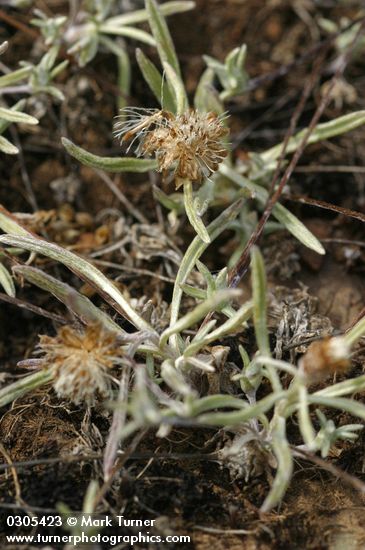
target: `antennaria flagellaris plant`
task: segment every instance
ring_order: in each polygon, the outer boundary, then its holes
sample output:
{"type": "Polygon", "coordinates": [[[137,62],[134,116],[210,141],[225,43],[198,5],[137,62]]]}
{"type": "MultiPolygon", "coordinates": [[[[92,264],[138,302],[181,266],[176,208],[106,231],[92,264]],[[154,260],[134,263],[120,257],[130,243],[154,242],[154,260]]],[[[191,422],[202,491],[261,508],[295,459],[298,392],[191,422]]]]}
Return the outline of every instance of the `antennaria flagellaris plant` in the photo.
{"type": "MultiPolygon", "coordinates": [[[[43,337],[39,347],[45,355],[39,361],[39,371],[0,390],[0,405],[4,406],[25,393],[51,382],[60,396],[67,397],[67,379],[61,372],[63,366],[77,382],[77,367],[72,360],[69,349],[80,350],[97,332],[100,336],[94,345],[100,353],[98,361],[90,348],[89,366],[94,375],[90,382],[97,390],[105,388],[113,413],[113,422],[104,457],[104,474],[107,481],[112,474],[119,444],[136,432],[155,427],[158,437],[166,436],[174,425],[223,428],[235,436],[234,445],[220,455],[223,463],[238,462],[248,441],[269,457],[276,470],[271,488],[262,505],[262,511],[267,512],[280,503],[291,480],[295,448],[326,456],[338,440],[355,440],[362,424],[337,425],[321,410],[331,408],[346,412],[365,421],[365,406],[353,397],[365,389],[365,375],[347,379],[318,390],[312,384],[348,367],[351,349],[365,333],[365,321],[361,320],[345,334],[312,344],[297,365],[273,358],[267,319],[267,288],[264,261],[259,248],[251,248],[251,298],[244,300],[241,290],[228,288],[227,267],[213,275],[203,261],[203,254],[225,230],[237,228],[247,196],[252,196],[261,210],[269,196],[268,186],[282,150],[282,143],[261,153],[252,152],[245,166],[236,166],[231,155],[224,101],[245,90],[248,78],[244,67],[246,52],[245,45],[233,50],[222,63],[207,57],[207,68],[200,80],[194,99],[194,107],[190,109],[178,59],[164,16],[185,9],[189,3],[169,1],[160,8],[155,0],[146,0],[145,10],[110,18],[107,9],[80,23],[93,30],[91,41],[78,43],[81,64],[87,62],[94,54],[99,40],[116,54],[115,47],[105,35],[117,34],[142,40],[156,46],[161,66],[157,67],[141,50],[137,50],[137,61],[146,82],[160,104],[160,109],[123,108],[115,132],[139,156],[101,157],[87,151],[67,139],[63,139],[64,148],[84,165],[112,172],[146,172],[157,170],[172,174],[176,188],[170,196],[156,187],[154,197],[177,216],[185,214],[196,233],[181,260],[173,287],[168,326],[159,332],[122,291],[87,259],[30,233],[4,210],[0,212],[1,243],[17,250],[44,256],[62,264],[94,288],[103,300],[129,324],[122,327],[108,314],[75,289],[37,268],[27,264],[14,266],[13,273],[56,297],[79,321],[84,329],[73,334],[69,327],[60,328],[55,338],[43,337]],[[237,394],[221,393],[202,395],[196,382],[196,373],[210,374],[216,371],[217,346],[224,347],[225,338],[244,333],[249,323],[253,325],[256,345],[253,351],[239,347],[240,358],[232,381],[237,387],[237,394]],[[290,444],[286,428],[293,417],[297,420],[302,443],[296,447],[290,444]],[[122,373],[118,393],[116,384],[111,392],[106,380],[109,369],[121,366],[122,373]],[[133,25],[147,19],[152,35],[134,29],[133,25]],[[199,272],[205,288],[194,286],[191,275],[199,272]],[[184,295],[195,301],[188,311],[184,304],[184,295]],[[215,74],[223,88],[219,94],[214,88],[215,74]],[[222,197],[228,185],[229,205],[222,197]],[[283,372],[290,381],[283,384],[283,372]]],[[[316,126],[307,143],[315,143],[352,130],[365,123],[365,111],[359,111],[316,126]]],[[[290,211],[276,203],[272,213],[276,220],[306,246],[320,254],[325,253],[321,243],[290,211]]],[[[53,27],[38,22],[50,43],[58,40],[58,33],[65,21],[53,21],[53,27]]],[[[289,140],[286,155],[295,152],[303,135],[303,130],[289,140]]],[[[80,390],[77,394],[70,392],[69,399],[93,404],[88,395],[80,390]]],[[[15,293],[12,277],[3,275],[10,292],[15,293]]]]}

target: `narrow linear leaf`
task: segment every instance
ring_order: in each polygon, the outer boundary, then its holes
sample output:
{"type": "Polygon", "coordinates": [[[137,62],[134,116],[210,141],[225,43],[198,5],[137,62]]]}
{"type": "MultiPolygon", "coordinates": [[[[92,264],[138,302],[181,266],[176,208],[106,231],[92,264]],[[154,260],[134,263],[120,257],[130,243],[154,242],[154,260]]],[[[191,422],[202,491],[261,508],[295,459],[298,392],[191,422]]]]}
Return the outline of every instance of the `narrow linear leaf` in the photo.
{"type": "Polygon", "coordinates": [[[251,253],[251,279],[253,298],[253,316],[256,339],[259,350],[262,355],[270,356],[270,352],[269,337],[267,327],[267,316],[266,293],[266,276],[264,263],[262,255],[257,247],[253,247],[251,253]]]}
{"type": "Polygon", "coordinates": [[[98,323],[110,331],[115,331],[124,334],[126,333],[105,313],[101,309],[97,307],[85,296],[81,294],[71,286],[56,279],[50,275],[36,268],[29,266],[15,266],[13,269],[14,272],[20,275],[29,282],[50,293],[62,303],[73,313],[82,320],[85,324],[92,323],[98,323]]]}
{"type": "Polygon", "coordinates": [[[131,65],[129,56],[125,48],[120,46],[113,40],[105,36],[101,36],[99,41],[103,44],[117,57],[118,67],[118,86],[119,90],[118,103],[118,108],[121,109],[127,106],[127,100],[130,95],[131,79],[131,65]]]}
{"type": "Polygon", "coordinates": [[[10,85],[12,85],[26,78],[31,74],[33,70],[33,66],[28,66],[9,73],[0,77],[0,88],[6,87],[10,85]]]}
{"type": "Polygon", "coordinates": [[[172,67],[177,75],[181,77],[181,74],[178,60],[172,39],[165,20],[155,0],[146,0],[146,8],[148,15],[148,19],[151,30],[157,44],[157,48],[162,64],[166,62],[172,67]]]}
{"type": "MultiPolygon", "coordinates": [[[[325,254],[325,250],[319,240],[307,229],[303,223],[281,204],[276,204],[273,209],[272,215],[283,224],[285,228],[297,238],[302,243],[309,248],[320,254],[325,254]]],[[[268,191],[261,186],[252,182],[243,176],[239,174],[232,168],[223,162],[219,168],[219,172],[242,188],[247,189],[253,193],[255,197],[261,204],[265,205],[268,198],[268,191]]]]}
{"type": "Polygon", "coordinates": [[[359,392],[365,389],[365,374],[357,377],[329,386],[318,391],[313,394],[315,396],[338,397],[348,394],[354,394],[359,392]]]}
{"type": "Polygon", "coordinates": [[[206,413],[198,417],[199,423],[216,426],[232,426],[246,422],[252,418],[256,418],[260,415],[270,410],[275,404],[286,396],[286,391],[281,391],[279,392],[270,394],[266,397],[262,399],[255,404],[238,411],[206,413]]]}
{"type": "Polygon", "coordinates": [[[210,69],[206,69],[201,77],[197,86],[194,98],[194,104],[196,109],[200,112],[214,112],[221,115],[224,111],[224,104],[220,101],[219,96],[213,85],[214,77],[214,71],[210,69]]]}
{"type": "MultiPolygon", "coordinates": [[[[122,109],[127,106],[128,102],[131,92],[131,65],[129,57],[126,51],[120,48],[121,52],[117,57],[118,65],[118,85],[119,91],[118,104],[118,108],[122,109]]],[[[110,42],[114,43],[113,41],[110,42]]]]}
{"type": "Polygon", "coordinates": [[[2,136],[0,136],[0,151],[1,151],[6,154],[18,154],[19,152],[18,148],[5,138],[2,136]]]}
{"type": "Polygon", "coordinates": [[[1,262],[0,263],[0,284],[3,288],[5,290],[6,294],[12,297],[15,297],[16,293],[14,282],[9,272],[1,262]]]}
{"type": "Polygon", "coordinates": [[[33,234],[20,224],[11,213],[6,210],[1,204],[0,206],[0,228],[6,233],[10,233],[15,235],[28,236],[33,236],[33,234]]]}
{"type": "Polygon", "coordinates": [[[30,375],[0,389],[0,408],[12,402],[19,397],[28,393],[32,390],[44,385],[51,381],[53,378],[53,374],[51,368],[46,370],[42,370],[30,375]]]}
{"type": "Polygon", "coordinates": [[[64,61],[60,63],[53,68],[50,73],[50,80],[52,80],[56,78],[69,64],[69,60],[64,60],[64,61]]]}
{"type": "Polygon", "coordinates": [[[269,365],[280,371],[285,372],[289,374],[293,377],[297,375],[298,371],[297,367],[296,367],[291,364],[281,360],[274,359],[271,357],[255,355],[254,361],[259,365],[269,365]]]}
{"type": "Polygon", "coordinates": [[[345,342],[348,346],[352,346],[356,344],[365,334],[365,317],[362,317],[343,337],[345,341],[345,342]]]}
{"type": "Polygon", "coordinates": [[[307,247],[322,255],[325,255],[325,250],[322,244],[318,240],[305,226],[298,218],[282,205],[279,203],[275,205],[273,212],[274,217],[298,240],[307,247]]]}
{"type": "Polygon", "coordinates": [[[326,407],[335,408],[344,411],[348,412],[353,415],[365,420],[365,405],[355,400],[341,397],[331,397],[315,394],[311,394],[313,395],[308,395],[308,402],[315,405],[322,405],[326,407]]]}
{"type": "Polygon", "coordinates": [[[8,49],[8,45],[9,45],[8,41],[5,41],[0,44],[0,55],[1,55],[8,49]]]}
{"type": "Polygon", "coordinates": [[[192,182],[189,180],[183,180],[184,199],[184,203],[186,214],[188,218],[190,223],[202,241],[208,244],[211,242],[209,234],[198,212],[197,212],[193,195],[192,182]]]}
{"type": "Polygon", "coordinates": [[[144,31],[133,27],[122,26],[100,25],[100,32],[113,35],[122,36],[129,38],[131,38],[152,46],[156,46],[156,41],[151,35],[144,31]]]}
{"type": "Polygon", "coordinates": [[[0,242],[44,255],[62,263],[82,279],[92,285],[102,297],[124,316],[137,328],[144,330],[152,330],[149,324],[142,318],[138,314],[130,305],[114,284],[101,272],[97,268],[81,257],[55,244],[37,238],[11,235],[0,235],[0,242]]]}
{"type": "Polygon", "coordinates": [[[157,168],[157,162],[154,160],[138,159],[130,157],[101,157],[88,152],[75,144],[66,138],[62,138],[62,143],[69,154],[78,160],[83,164],[87,166],[112,172],[134,172],[143,173],[157,168]]]}
{"type": "Polygon", "coordinates": [[[194,325],[209,313],[218,309],[227,301],[232,299],[241,295],[241,291],[236,289],[227,289],[218,291],[212,296],[197,306],[191,311],[185,315],[174,324],[163,332],[160,339],[160,346],[163,347],[171,335],[179,333],[194,325]]]}
{"type": "Polygon", "coordinates": [[[108,437],[105,449],[103,461],[103,467],[104,479],[105,481],[109,480],[112,474],[120,442],[119,435],[125,426],[126,422],[127,412],[126,404],[128,399],[130,376],[130,366],[126,366],[123,370],[122,376],[120,382],[117,401],[119,406],[125,404],[125,407],[120,406],[113,412],[113,418],[108,437]]]}
{"type": "Polygon", "coordinates": [[[176,112],[176,104],[167,84],[156,67],[145,55],[140,49],[136,49],[136,58],[140,69],[144,78],[152,92],[163,108],[171,112],[176,112]]]}
{"type": "MultiPolygon", "coordinates": [[[[205,264],[202,261],[198,260],[196,262],[196,266],[201,275],[203,276],[206,287],[207,293],[207,297],[211,296],[213,292],[220,289],[216,286],[216,282],[212,274],[205,264]]],[[[227,287],[227,285],[224,286],[227,287]]]]}
{"type": "Polygon", "coordinates": [[[184,212],[184,208],[182,203],[177,202],[173,199],[172,195],[168,195],[161,190],[157,185],[153,185],[153,195],[155,199],[163,205],[166,209],[180,213],[184,212]]]}
{"type": "MultiPolygon", "coordinates": [[[[190,245],[184,256],[177,274],[174,287],[171,307],[170,326],[174,325],[178,319],[181,299],[183,294],[182,286],[186,281],[197,260],[203,253],[209,245],[196,236],[190,245]]],[[[235,219],[242,207],[243,200],[241,199],[231,205],[225,210],[212,222],[206,227],[212,242],[224,231],[231,221],[235,219]]],[[[172,337],[175,349],[178,351],[178,344],[177,337],[172,337]]]]}
{"type": "Polygon", "coordinates": [[[188,101],[184,85],[180,77],[169,63],[165,62],[164,61],[163,65],[166,75],[167,80],[171,91],[173,91],[176,105],[176,110],[177,114],[183,114],[187,110],[188,106],[188,101]]]}
{"type": "Polygon", "coordinates": [[[247,302],[230,318],[219,327],[214,330],[203,337],[194,339],[190,345],[188,345],[184,352],[184,358],[186,358],[197,353],[198,351],[212,342],[222,338],[226,335],[229,334],[241,327],[244,322],[249,319],[252,313],[252,302],[247,302]]]}
{"type": "Polygon", "coordinates": [[[194,393],[191,387],[187,382],[184,376],[180,370],[176,369],[171,360],[165,360],[161,366],[161,376],[165,383],[175,392],[187,398],[191,397],[194,393]]]}
{"type": "Polygon", "coordinates": [[[277,460],[277,470],[273,484],[269,493],[261,507],[261,512],[268,512],[278,504],[282,499],[287,489],[291,479],[294,465],[292,453],[286,436],[286,419],[280,416],[276,420],[272,435],[272,447],[277,460]]]}
{"type": "MultiPolygon", "coordinates": [[[[108,26],[109,24],[112,26],[126,25],[130,25],[147,21],[148,17],[148,13],[146,9],[138,10],[125,14],[109,18],[104,25],[108,26]]],[[[195,7],[195,2],[191,1],[171,1],[163,4],[159,7],[160,13],[165,16],[171,15],[188,11],[195,7]]]]}
{"type": "Polygon", "coordinates": [[[3,108],[0,107],[0,117],[7,121],[12,122],[28,124],[32,125],[36,125],[40,122],[34,117],[25,113],[16,111],[11,109],[3,108]]]}
{"type": "MultiPolygon", "coordinates": [[[[22,110],[26,104],[26,100],[22,99],[12,106],[10,108],[11,111],[22,111],[22,110]]],[[[9,121],[0,118],[0,134],[1,134],[8,128],[11,123],[9,121]]]]}
{"type": "MultiPolygon", "coordinates": [[[[365,123],[365,109],[344,115],[328,122],[318,124],[308,139],[307,146],[348,132],[357,128],[365,123]]],[[[283,144],[279,142],[279,144],[261,154],[261,158],[268,163],[276,160],[281,154],[283,144]]],[[[303,129],[290,139],[286,151],[287,154],[294,152],[297,148],[306,133],[307,129],[303,129]]]]}
{"type": "Polygon", "coordinates": [[[298,395],[299,401],[298,412],[299,428],[303,438],[304,443],[311,449],[316,435],[312,422],[310,415],[308,403],[308,395],[307,388],[303,385],[299,385],[298,395]]]}
{"type": "Polygon", "coordinates": [[[219,394],[213,394],[194,401],[191,405],[191,416],[197,416],[202,413],[211,410],[221,408],[246,409],[249,405],[245,400],[236,398],[232,396],[219,394]]]}
{"type": "Polygon", "coordinates": [[[181,287],[184,293],[194,298],[203,300],[207,298],[207,293],[205,290],[186,284],[182,284],[181,287]]]}

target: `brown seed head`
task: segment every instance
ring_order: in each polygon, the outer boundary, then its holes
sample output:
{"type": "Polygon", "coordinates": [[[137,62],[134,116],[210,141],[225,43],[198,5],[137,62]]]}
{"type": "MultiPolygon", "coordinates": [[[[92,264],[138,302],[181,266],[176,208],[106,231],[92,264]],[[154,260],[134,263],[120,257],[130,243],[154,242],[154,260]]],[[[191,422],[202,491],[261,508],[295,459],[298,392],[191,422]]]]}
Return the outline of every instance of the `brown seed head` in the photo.
{"type": "Polygon", "coordinates": [[[192,110],[171,119],[165,127],[159,128],[147,135],[142,145],[143,154],[155,154],[159,164],[160,171],[168,170],[172,168],[178,178],[196,181],[201,181],[203,177],[208,177],[217,170],[219,165],[228,153],[221,140],[228,134],[227,128],[222,124],[222,120],[213,113],[201,113],[192,110]]]}
{"type": "Polygon", "coordinates": [[[160,171],[172,170],[178,179],[188,179],[192,181],[201,181],[204,177],[208,177],[218,169],[219,164],[223,161],[227,154],[226,145],[222,142],[228,133],[228,129],[224,126],[222,117],[212,113],[201,113],[195,110],[190,110],[180,115],[174,115],[166,111],[148,112],[132,120],[121,121],[116,124],[116,134],[122,140],[128,140],[134,136],[140,143],[137,154],[146,155],[155,155],[160,171]]]}
{"type": "Polygon", "coordinates": [[[84,332],[79,332],[70,326],[65,326],[59,329],[56,336],[52,337],[41,334],[38,349],[44,354],[43,361],[44,365],[53,369],[54,375],[54,388],[58,396],[69,399],[75,403],[85,402],[90,405],[94,404],[97,394],[104,398],[110,396],[111,388],[107,373],[116,363],[120,362],[122,352],[114,334],[103,330],[98,324],[86,328],[84,332]]]}
{"type": "Polygon", "coordinates": [[[345,340],[341,337],[333,337],[317,341],[312,343],[305,354],[301,359],[299,364],[300,368],[310,383],[317,382],[324,380],[337,372],[344,372],[349,368],[350,364],[349,358],[350,352],[349,348],[345,340]]]}

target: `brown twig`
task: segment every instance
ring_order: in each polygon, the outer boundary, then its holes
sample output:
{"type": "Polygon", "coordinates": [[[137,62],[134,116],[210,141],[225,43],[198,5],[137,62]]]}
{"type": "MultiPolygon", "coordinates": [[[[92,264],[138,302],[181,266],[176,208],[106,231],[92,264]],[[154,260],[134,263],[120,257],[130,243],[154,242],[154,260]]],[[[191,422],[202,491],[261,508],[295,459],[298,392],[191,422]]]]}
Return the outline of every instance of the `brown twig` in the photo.
{"type": "Polygon", "coordinates": [[[356,219],[362,222],[365,222],[365,214],[343,207],[339,206],[319,200],[299,195],[283,195],[283,199],[284,198],[290,201],[298,202],[299,203],[317,207],[323,209],[333,211],[339,214],[356,219]]]}
{"type": "MultiPolygon", "coordinates": [[[[270,120],[273,114],[282,109],[290,100],[294,99],[296,93],[291,92],[286,95],[282,96],[272,105],[260,116],[255,118],[252,122],[236,135],[234,137],[232,141],[232,149],[233,151],[250,135],[252,131],[256,129],[262,122],[270,120]]],[[[232,112],[232,110],[229,111],[232,112]]]]}
{"type": "Polygon", "coordinates": [[[365,173],[365,166],[360,166],[354,165],[356,166],[334,165],[304,165],[302,166],[298,166],[295,168],[295,172],[302,173],[354,173],[361,174],[365,173]]]}
{"type": "Polygon", "coordinates": [[[17,504],[21,504],[24,505],[24,502],[21,495],[21,490],[18,475],[16,469],[13,464],[12,460],[10,456],[1,442],[0,443],[0,452],[4,457],[7,462],[7,465],[11,472],[13,478],[15,490],[15,495],[17,504]]]}
{"type": "Polygon", "coordinates": [[[345,334],[349,332],[365,315],[365,306],[356,317],[350,324],[346,330],[345,329],[345,334]]]}
{"type": "MultiPolygon", "coordinates": [[[[284,173],[276,190],[268,200],[263,213],[258,223],[256,228],[245,247],[235,267],[229,272],[228,279],[230,288],[236,287],[248,269],[251,247],[257,243],[261,236],[274,207],[280,198],[282,193],[290,178],[299,160],[303,153],[309,139],[330,100],[332,90],[337,80],[343,73],[347,65],[350,54],[354,45],[363,29],[364,23],[362,19],[362,24],[352,43],[343,55],[335,73],[331,80],[326,92],[317,108],[301,141],[284,173]]],[[[311,81],[313,81],[318,71],[318,63],[312,74],[311,81]]],[[[285,144],[291,136],[288,132],[280,159],[285,149],[285,144]]],[[[277,176],[277,170],[273,178],[274,186],[277,176]]],[[[293,116],[293,120],[298,117],[296,111],[293,116]]],[[[294,127],[291,122],[290,130],[294,127]]],[[[305,89],[303,96],[307,93],[305,89]]]]}
{"type": "Polygon", "coordinates": [[[120,264],[115,263],[102,260],[92,259],[92,263],[106,267],[110,267],[115,269],[129,273],[133,276],[137,274],[155,278],[166,282],[171,284],[175,284],[175,280],[171,278],[149,270],[133,267],[127,266],[120,264]]]}
{"type": "Polygon", "coordinates": [[[361,480],[356,477],[349,474],[336,466],[317,456],[313,454],[303,450],[292,447],[293,455],[311,462],[322,469],[330,473],[358,491],[365,494],[365,484],[361,480]]]}
{"type": "Polygon", "coordinates": [[[8,14],[4,11],[5,10],[0,9],[0,20],[2,20],[9,24],[11,26],[28,35],[34,40],[40,37],[39,33],[35,30],[22,23],[22,22],[8,14]]]}
{"type": "Polygon", "coordinates": [[[285,136],[281,152],[277,162],[277,164],[270,186],[269,193],[273,192],[277,183],[278,182],[283,162],[285,158],[287,149],[289,142],[295,131],[300,117],[304,110],[307,101],[311,92],[314,88],[315,84],[319,77],[320,70],[324,61],[327,50],[324,50],[315,63],[311,74],[305,86],[299,101],[290,120],[290,124],[285,136]]]}
{"type": "MultiPolygon", "coordinates": [[[[68,464],[86,461],[101,460],[105,454],[101,453],[89,453],[91,454],[79,455],[73,455],[58,457],[43,458],[26,461],[22,461],[0,464],[0,472],[13,468],[20,469],[27,468],[31,468],[43,465],[50,465],[62,463],[68,464]]],[[[159,454],[145,452],[147,453],[134,453],[128,454],[126,461],[132,460],[137,461],[143,461],[152,459],[159,461],[164,461],[168,460],[177,461],[181,460],[214,461],[218,459],[218,455],[215,453],[157,453],[159,454]]],[[[124,457],[124,453],[120,455],[120,459],[124,457]]]]}
{"type": "MultiPolygon", "coordinates": [[[[236,265],[229,271],[228,278],[229,287],[233,288],[237,287],[240,281],[247,271],[250,259],[251,248],[258,242],[261,236],[274,207],[280,198],[284,188],[288,182],[295,166],[303,152],[310,135],[314,129],[324,109],[325,105],[323,100],[320,105],[321,109],[318,108],[311,122],[301,143],[284,173],[276,190],[267,201],[264,211],[255,229],[247,243],[236,265]]],[[[284,157],[287,143],[292,135],[293,125],[290,123],[290,130],[287,134],[284,143],[282,152],[278,163],[278,167],[273,177],[270,187],[271,191],[274,187],[279,175],[280,160],[284,157]]],[[[293,115],[293,119],[297,117],[297,108],[293,115]]],[[[310,80],[313,84],[313,79],[310,80]]]]}
{"type": "Polygon", "coordinates": [[[16,306],[20,308],[28,310],[39,315],[50,319],[58,323],[65,324],[66,322],[65,318],[60,315],[49,312],[40,307],[27,302],[22,300],[15,297],[9,296],[3,293],[0,293],[0,300],[16,306]]]}
{"type": "Polygon", "coordinates": [[[119,188],[117,184],[106,174],[102,170],[95,169],[95,171],[98,175],[104,182],[110,190],[125,207],[129,213],[133,215],[140,223],[144,224],[148,224],[148,220],[128,199],[122,192],[119,188]]]}
{"type": "Polygon", "coordinates": [[[67,464],[69,463],[78,462],[101,459],[103,455],[100,453],[93,453],[95,454],[79,455],[73,455],[61,457],[43,458],[26,461],[22,461],[7,463],[0,464],[0,471],[4,471],[13,468],[18,469],[27,468],[31,468],[36,467],[42,465],[50,465],[54,464],[63,463],[67,464]]]}
{"type": "Polygon", "coordinates": [[[33,189],[31,180],[29,176],[24,157],[21,143],[18,134],[18,132],[15,126],[11,126],[10,131],[14,142],[18,149],[18,157],[20,166],[20,170],[24,186],[26,193],[26,198],[29,204],[33,210],[35,212],[39,210],[38,202],[33,189]]]}

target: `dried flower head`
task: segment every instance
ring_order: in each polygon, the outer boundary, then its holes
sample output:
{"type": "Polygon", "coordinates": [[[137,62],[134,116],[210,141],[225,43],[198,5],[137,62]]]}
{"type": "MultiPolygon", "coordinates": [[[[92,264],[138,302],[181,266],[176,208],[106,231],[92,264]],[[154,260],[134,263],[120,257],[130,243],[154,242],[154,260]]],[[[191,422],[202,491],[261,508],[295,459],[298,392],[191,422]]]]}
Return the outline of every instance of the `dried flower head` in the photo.
{"type": "Polygon", "coordinates": [[[310,383],[324,380],[337,372],[344,372],[349,368],[350,364],[349,358],[350,354],[350,349],[343,337],[333,337],[331,338],[326,338],[320,341],[313,342],[309,347],[307,351],[300,361],[300,368],[310,383]]]}
{"type": "Polygon", "coordinates": [[[147,110],[135,110],[130,108],[123,111],[119,121],[115,124],[115,135],[123,141],[128,141],[133,137],[132,145],[136,139],[140,142],[136,154],[143,155],[155,155],[160,171],[172,170],[178,179],[187,179],[193,181],[201,181],[204,177],[208,177],[217,170],[219,165],[227,155],[226,147],[223,141],[229,132],[223,123],[224,117],[211,113],[201,113],[195,110],[190,110],[180,115],[175,115],[167,111],[147,110]],[[127,119],[128,115],[134,118],[127,119]]]}
{"type": "Polygon", "coordinates": [[[113,366],[120,362],[122,355],[121,347],[113,333],[104,331],[98,324],[87,327],[83,332],[76,331],[73,326],[65,326],[59,329],[56,336],[52,337],[45,335],[41,335],[38,350],[45,354],[43,358],[43,365],[53,368],[54,378],[53,386],[58,396],[69,399],[75,403],[85,402],[90,405],[94,404],[97,395],[104,398],[110,396],[111,388],[108,372],[113,366]]]}

